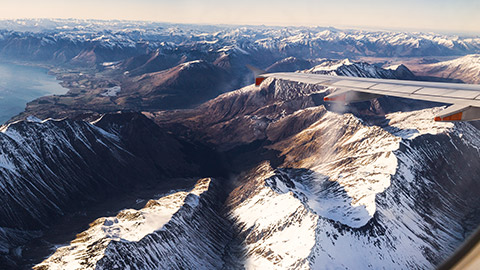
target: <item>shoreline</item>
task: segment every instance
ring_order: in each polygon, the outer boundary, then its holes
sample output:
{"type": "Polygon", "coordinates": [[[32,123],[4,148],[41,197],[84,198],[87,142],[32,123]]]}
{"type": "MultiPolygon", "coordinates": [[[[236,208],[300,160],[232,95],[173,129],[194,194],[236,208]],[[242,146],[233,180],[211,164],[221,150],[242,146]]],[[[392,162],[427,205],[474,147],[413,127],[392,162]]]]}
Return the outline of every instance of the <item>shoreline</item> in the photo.
{"type": "Polygon", "coordinates": [[[50,65],[21,61],[11,61],[0,58],[0,65],[6,73],[0,75],[5,77],[3,80],[3,91],[0,93],[1,97],[3,111],[0,111],[0,121],[2,125],[6,124],[18,115],[25,112],[29,103],[39,98],[47,96],[55,96],[67,94],[70,90],[63,82],[56,72],[53,71],[54,67],[50,65]]]}

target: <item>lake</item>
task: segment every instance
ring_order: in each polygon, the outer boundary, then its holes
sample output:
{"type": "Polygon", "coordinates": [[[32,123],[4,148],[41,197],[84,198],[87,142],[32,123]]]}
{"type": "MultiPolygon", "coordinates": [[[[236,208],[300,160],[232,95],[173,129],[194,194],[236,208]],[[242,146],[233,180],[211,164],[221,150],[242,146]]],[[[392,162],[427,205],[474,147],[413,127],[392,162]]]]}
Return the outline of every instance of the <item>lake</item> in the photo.
{"type": "Polygon", "coordinates": [[[0,62],[0,124],[2,124],[25,109],[26,103],[42,96],[56,94],[65,94],[68,90],[60,85],[58,80],[53,76],[47,74],[48,70],[38,67],[27,66],[9,63],[4,63],[0,62]]]}

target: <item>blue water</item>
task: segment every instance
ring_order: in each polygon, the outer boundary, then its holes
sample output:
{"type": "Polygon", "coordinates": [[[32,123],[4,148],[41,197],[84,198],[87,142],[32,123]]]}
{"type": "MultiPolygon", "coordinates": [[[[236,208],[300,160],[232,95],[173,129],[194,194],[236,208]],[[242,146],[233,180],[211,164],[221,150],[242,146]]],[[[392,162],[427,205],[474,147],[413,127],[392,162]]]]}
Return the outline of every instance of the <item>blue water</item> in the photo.
{"type": "Polygon", "coordinates": [[[47,70],[42,68],[0,62],[0,125],[14,116],[25,110],[26,103],[42,96],[56,94],[63,94],[69,90],[62,87],[55,78],[56,77],[47,74],[47,70]]]}

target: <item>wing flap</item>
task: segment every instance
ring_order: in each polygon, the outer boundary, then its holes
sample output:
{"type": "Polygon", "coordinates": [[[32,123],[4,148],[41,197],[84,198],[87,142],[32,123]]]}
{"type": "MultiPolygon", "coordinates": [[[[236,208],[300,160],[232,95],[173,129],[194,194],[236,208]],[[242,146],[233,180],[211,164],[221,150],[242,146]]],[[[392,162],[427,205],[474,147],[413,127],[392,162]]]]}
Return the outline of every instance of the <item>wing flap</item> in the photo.
{"type": "Polygon", "coordinates": [[[466,105],[456,104],[455,104],[440,112],[438,116],[436,116],[434,120],[437,121],[467,121],[480,120],[480,107],[475,107],[466,105]]]}

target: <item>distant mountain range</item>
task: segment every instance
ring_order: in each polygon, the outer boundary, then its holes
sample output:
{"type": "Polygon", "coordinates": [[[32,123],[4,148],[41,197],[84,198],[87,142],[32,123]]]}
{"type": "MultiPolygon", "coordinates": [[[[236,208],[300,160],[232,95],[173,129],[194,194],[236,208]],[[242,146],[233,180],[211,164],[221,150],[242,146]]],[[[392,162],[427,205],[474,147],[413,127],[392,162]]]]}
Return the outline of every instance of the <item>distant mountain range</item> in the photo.
{"type": "Polygon", "coordinates": [[[271,64],[272,57],[277,60],[290,56],[307,59],[322,57],[335,58],[370,56],[406,57],[460,55],[480,53],[480,38],[452,36],[429,33],[415,33],[376,31],[342,30],[332,28],[270,27],[214,26],[199,26],[159,23],[82,20],[15,20],[0,22],[0,40],[0,56],[13,59],[51,61],[58,63],[67,63],[91,65],[120,60],[127,57],[149,53],[156,50],[167,56],[173,50],[182,51],[187,55],[197,54],[196,61],[199,54],[216,55],[223,53],[230,54],[234,53],[248,55],[264,68],[271,64]]]}

